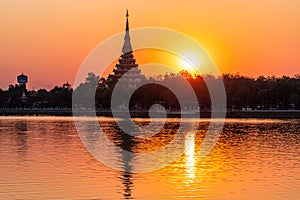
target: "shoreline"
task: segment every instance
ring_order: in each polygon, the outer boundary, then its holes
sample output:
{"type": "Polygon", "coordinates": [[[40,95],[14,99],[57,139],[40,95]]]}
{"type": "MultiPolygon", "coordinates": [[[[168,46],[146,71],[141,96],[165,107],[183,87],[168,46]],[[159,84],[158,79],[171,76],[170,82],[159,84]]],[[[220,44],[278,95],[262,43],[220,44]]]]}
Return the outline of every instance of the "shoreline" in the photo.
{"type": "MultiPolygon", "coordinates": [[[[300,119],[300,110],[252,110],[248,111],[238,110],[233,111],[226,111],[226,118],[265,118],[286,119],[300,119]]],[[[12,109],[0,109],[0,116],[73,116],[72,109],[12,109]]],[[[187,113],[181,114],[180,111],[167,111],[168,118],[181,118],[179,117],[188,118],[192,118],[199,117],[199,112],[192,111],[187,113]]],[[[132,118],[149,118],[149,112],[146,110],[131,110],[130,113],[132,118]]],[[[93,116],[96,114],[89,110],[76,110],[76,116],[93,116]]],[[[97,116],[102,116],[111,117],[113,116],[110,110],[97,110],[96,113],[97,116]]],[[[209,111],[200,111],[200,118],[211,118],[211,112],[209,111]]],[[[151,117],[164,117],[161,112],[157,112],[151,117]]],[[[224,113],[216,113],[216,118],[224,116],[224,113]]],[[[118,114],[122,115],[123,111],[119,111],[118,114]]]]}

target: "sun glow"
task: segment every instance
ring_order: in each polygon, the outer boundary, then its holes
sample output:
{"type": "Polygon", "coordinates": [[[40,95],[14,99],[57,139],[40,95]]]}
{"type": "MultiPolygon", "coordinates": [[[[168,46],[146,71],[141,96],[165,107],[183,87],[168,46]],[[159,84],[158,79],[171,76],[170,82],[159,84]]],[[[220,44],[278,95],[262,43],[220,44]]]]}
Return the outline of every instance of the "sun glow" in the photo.
{"type": "MultiPolygon", "coordinates": [[[[192,74],[203,74],[205,69],[210,70],[206,66],[205,56],[199,53],[193,51],[185,52],[181,53],[180,55],[170,52],[158,49],[142,49],[134,51],[135,60],[136,59],[138,64],[141,69],[142,73],[148,77],[151,77],[159,75],[163,75],[166,73],[174,73],[176,74],[183,70],[185,70],[192,74]],[[165,65],[165,68],[161,67],[165,65]]],[[[115,62],[110,69],[109,67],[108,73],[112,70],[115,65],[115,62]]]]}
{"type": "Polygon", "coordinates": [[[194,69],[193,65],[189,62],[181,58],[179,58],[178,65],[179,63],[179,67],[185,70],[189,71],[194,70],[194,69]]]}
{"type": "Polygon", "coordinates": [[[198,67],[200,66],[195,66],[195,63],[199,64],[199,57],[195,57],[195,55],[191,53],[187,54],[183,54],[183,56],[178,57],[178,67],[183,70],[185,70],[193,74],[199,74],[199,70],[198,67]]]}

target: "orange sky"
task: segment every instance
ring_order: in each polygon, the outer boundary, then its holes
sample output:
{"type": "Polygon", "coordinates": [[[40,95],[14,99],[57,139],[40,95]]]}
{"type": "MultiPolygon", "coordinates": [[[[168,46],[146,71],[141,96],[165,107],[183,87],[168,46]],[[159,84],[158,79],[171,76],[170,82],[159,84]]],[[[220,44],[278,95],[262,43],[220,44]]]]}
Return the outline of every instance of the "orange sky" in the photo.
{"type": "Polygon", "coordinates": [[[215,62],[222,73],[237,73],[250,76],[265,75],[293,75],[300,72],[300,16],[299,12],[300,6],[300,1],[292,0],[254,0],[250,1],[230,0],[221,1],[217,0],[203,1],[194,0],[178,1],[141,1],[135,0],[119,1],[103,0],[99,1],[69,0],[62,1],[58,0],[45,1],[33,0],[8,0],[0,2],[0,76],[1,80],[0,87],[6,89],[8,85],[16,83],[16,75],[22,71],[29,76],[29,88],[51,88],[55,85],[62,85],[65,81],[73,82],[77,71],[84,59],[95,46],[107,38],[124,30],[125,22],[124,14],[127,7],[130,12],[130,28],[139,28],[151,26],[169,28],[183,33],[195,39],[204,47],[215,62]]]}

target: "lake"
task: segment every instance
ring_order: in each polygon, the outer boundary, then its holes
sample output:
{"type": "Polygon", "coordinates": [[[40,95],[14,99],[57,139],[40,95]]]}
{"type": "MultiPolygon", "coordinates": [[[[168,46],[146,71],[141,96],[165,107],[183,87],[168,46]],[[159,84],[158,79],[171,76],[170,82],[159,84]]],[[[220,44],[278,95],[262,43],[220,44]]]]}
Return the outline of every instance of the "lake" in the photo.
{"type": "MultiPolygon", "coordinates": [[[[220,137],[211,152],[205,158],[200,158],[197,153],[201,147],[210,119],[191,120],[191,123],[199,123],[197,130],[191,133],[185,133],[183,144],[187,144],[184,153],[175,161],[161,169],[145,173],[131,173],[125,168],[129,161],[121,158],[114,152],[104,149],[103,153],[110,155],[111,161],[118,166],[124,166],[125,171],[120,171],[105,165],[94,158],[84,146],[77,133],[72,117],[14,117],[0,117],[0,199],[127,199],[244,199],[300,199],[300,120],[242,119],[227,119],[220,137]]],[[[175,135],[178,127],[178,119],[168,119],[165,126],[161,132],[153,136],[148,140],[144,139],[126,138],[112,118],[99,117],[100,125],[111,142],[120,147],[136,153],[141,153],[154,151],[171,142],[175,135]]],[[[136,119],[136,123],[140,125],[148,124],[150,119],[136,119]]],[[[82,124],[89,124],[90,117],[82,117],[82,124]]],[[[142,158],[139,162],[148,162],[142,158]]]]}

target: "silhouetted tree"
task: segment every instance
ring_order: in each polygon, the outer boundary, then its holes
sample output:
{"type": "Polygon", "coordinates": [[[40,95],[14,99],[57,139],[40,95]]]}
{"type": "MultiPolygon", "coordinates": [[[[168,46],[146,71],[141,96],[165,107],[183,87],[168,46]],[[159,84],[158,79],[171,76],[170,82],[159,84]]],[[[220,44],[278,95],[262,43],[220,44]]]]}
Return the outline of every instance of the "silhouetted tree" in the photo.
{"type": "MultiPolygon", "coordinates": [[[[262,76],[255,78],[248,77],[237,74],[223,74],[222,77],[215,77],[211,75],[193,75],[186,71],[182,71],[177,74],[173,73],[151,77],[145,81],[143,86],[135,91],[130,100],[130,108],[139,109],[149,109],[153,104],[157,103],[161,104],[168,109],[180,109],[178,100],[173,92],[168,88],[161,85],[164,84],[171,84],[177,91],[177,89],[188,99],[190,95],[185,88],[185,80],[192,87],[197,97],[201,109],[210,109],[211,103],[209,92],[206,82],[208,81],[212,83],[222,78],[225,87],[227,98],[228,108],[233,109],[241,109],[245,108],[258,109],[300,109],[300,74],[291,77],[285,76],[280,77],[270,76],[266,77],[262,76]]],[[[49,91],[43,89],[28,91],[21,90],[18,85],[11,85],[8,90],[4,90],[0,89],[0,108],[17,108],[24,107],[45,108],[49,107],[56,108],[70,108],[72,104],[72,98],[73,90],[68,82],[61,86],[56,86],[49,91]],[[22,99],[23,92],[25,92],[26,100],[22,99]]],[[[84,83],[82,83],[75,89],[74,94],[78,94],[75,104],[80,107],[84,107],[91,106],[91,102],[94,98],[96,108],[110,109],[111,105],[111,95],[118,80],[112,79],[108,80],[102,77],[101,79],[93,73],[89,73],[84,83]]],[[[125,92],[129,89],[124,87],[121,92],[125,92]]]]}

